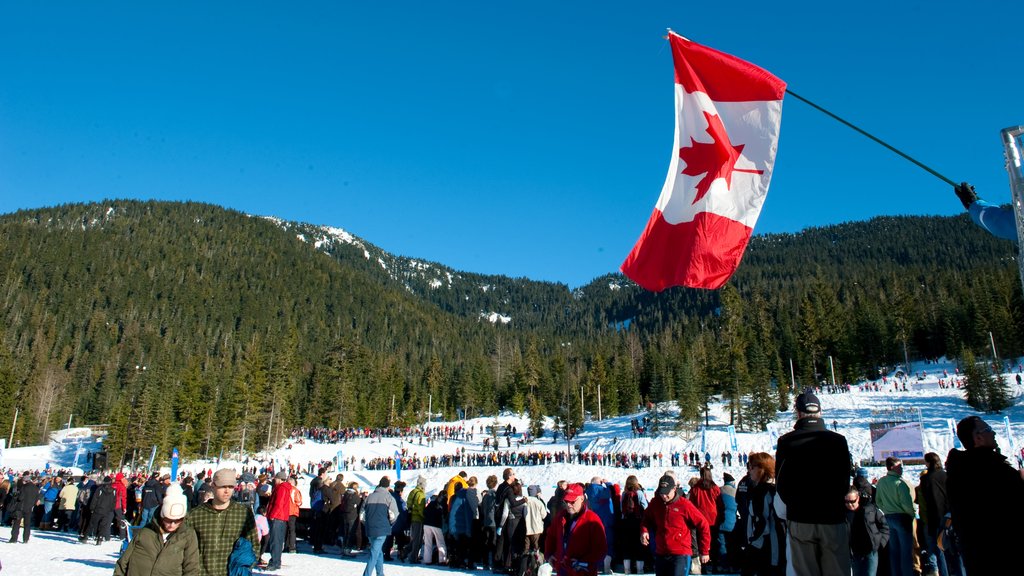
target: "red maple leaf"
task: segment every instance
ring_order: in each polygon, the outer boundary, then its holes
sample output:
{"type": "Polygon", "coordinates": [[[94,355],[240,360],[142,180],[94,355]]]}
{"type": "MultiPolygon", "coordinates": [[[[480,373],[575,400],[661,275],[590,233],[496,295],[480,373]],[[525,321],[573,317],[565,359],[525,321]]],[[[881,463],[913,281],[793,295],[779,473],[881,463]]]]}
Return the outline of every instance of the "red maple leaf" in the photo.
{"type": "Polygon", "coordinates": [[[727,187],[731,187],[731,179],[733,171],[762,174],[763,170],[736,169],[735,165],[738,160],[745,145],[733,146],[718,115],[712,115],[705,111],[703,113],[708,123],[706,131],[712,138],[712,143],[696,142],[691,136],[691,146],[679,149],[679,157],[687,164],[682,174],[693,176],[705,175],[696,186],[697,193],[692,203],[695,204],[705,196],[714,180],[721,178],[725,179],[727,187]]]}

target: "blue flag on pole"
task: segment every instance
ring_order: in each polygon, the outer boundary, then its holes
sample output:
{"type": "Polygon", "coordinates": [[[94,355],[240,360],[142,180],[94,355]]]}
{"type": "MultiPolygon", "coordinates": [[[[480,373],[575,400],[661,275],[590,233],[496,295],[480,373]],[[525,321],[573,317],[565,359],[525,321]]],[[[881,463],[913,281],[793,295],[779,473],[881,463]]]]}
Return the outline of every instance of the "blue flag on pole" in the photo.
{"type": "Polygon", "coordinates": [[[172,481],[177,481],[178,475],[177,477],[179,462],[179,452],[177,448],[174,448],[172,452],[171,465],[171,477],[172,481]]]}
{"type": "Polygon", "coordinates": [[[703,428],[702,426],[701,441],[701,447],[700,452],[705,454],[706,450],[706,426],[704,426],[703,428]]]}
{"type": "Polygon", "coordinates": [[[958,449],[962,448],[962,444],[956,434],[956,424],[953,418],[949,418],[947,421],[950,433],[951,434],[954,448],[958,449]]]}
{"type": "Polygon", "coordinates": [[[727,429],[728,431],[731,449],[731,451],[736,452],[738,451],[738,443],[734,425],[729,425],[727,429]]]}
{"type": "Polygon", "coordinates": [[[401,480],[401,471],[402,467],[401,460],[401,456],[400,452],[396,450],[394,456],[395,456],[396,476],[396,480],[401,480]]]}

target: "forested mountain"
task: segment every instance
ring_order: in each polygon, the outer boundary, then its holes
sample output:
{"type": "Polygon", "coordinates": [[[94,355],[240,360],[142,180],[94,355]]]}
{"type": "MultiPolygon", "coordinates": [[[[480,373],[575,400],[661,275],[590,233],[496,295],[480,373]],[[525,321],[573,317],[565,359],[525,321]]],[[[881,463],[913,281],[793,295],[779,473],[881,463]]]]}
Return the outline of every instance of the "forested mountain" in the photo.
{"type": "Polygon", "coordinates": [[[735,278],[720,292],[674,289],[653,295],[614,273],[572,291],[565,285],[456,271],[436,263],[393,256],[341,230],[246,215],[207,204],[117,201],[16,212],[0,217],[0,295],[3,299],[0,357],[0,430],[9,431],[17,412],[15,443],[38,442],[72,415],[75,423],[109,424],[111,459],[128,459],[155,444],[164,452],[177,445],[186,456],[274,444],[296,425],[386,426],[424,422],[428,410],[451,417],[460,409],[473,414],[505,408],[555,415],[569,429],[579,425],[581,387],[588,410],[607,414],[631,411],[642,402],[679,399],[685,409],[674,427],[692,428],[710,394],[730,400],[736,426],[756,429],[788,407],[791,359],[799,386],[832,377],[845,382],[908,357],[990,355],[989,332],[1005,358],[1023,353],[1021,292],[1013,245],[987,236],[964,217],[899,217],[755,237],[735,278]]]}

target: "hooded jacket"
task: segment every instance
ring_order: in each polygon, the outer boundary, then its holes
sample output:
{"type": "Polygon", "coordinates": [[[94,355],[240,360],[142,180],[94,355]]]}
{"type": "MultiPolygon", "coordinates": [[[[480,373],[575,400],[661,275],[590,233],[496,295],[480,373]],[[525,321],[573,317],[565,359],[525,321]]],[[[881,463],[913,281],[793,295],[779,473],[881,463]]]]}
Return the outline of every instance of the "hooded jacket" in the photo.
{"type": "Polygon", "coordinates": [[[200,566],[198,540],[194,529],[186,525],[179,525],[178,529],[170,535],[165,544],[158,524],[158,520],[154,518],[149,524],[137,532],[125,552],[117,562],[113,576],[199,576],[200,566]]]}

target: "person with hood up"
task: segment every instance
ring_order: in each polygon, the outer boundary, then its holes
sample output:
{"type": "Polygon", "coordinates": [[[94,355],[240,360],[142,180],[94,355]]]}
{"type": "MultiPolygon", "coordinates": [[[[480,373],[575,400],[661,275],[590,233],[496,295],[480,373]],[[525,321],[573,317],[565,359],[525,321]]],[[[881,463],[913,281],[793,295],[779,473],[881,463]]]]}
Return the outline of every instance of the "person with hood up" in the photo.
{"type": "Polygon", "coordinates": [[[519,568],[519,574],[525,573],[530,555],[539,555],[541,551],[540,541],[545,529],[545,520],[549,513],[546,502],[541,497],[540,485],[530,485],[527,489],[528,495],[525,514],[524,516],[526,541],[525,550],[519,568]]]}
{"type": "Polygon", "coordinates": [[[125,525],[125,515],[127,504],[127,485],[124,474],[121,471],[115,474],[112,485],[115,492],[114,520],[120,539],[127,540],[127,529],[125,525]]]}
{"type": "Polygon", "coordinates": [[[177,483],[173,483],[168,487],[158,514],[145,526],[138,530],[128,547],[115,566],[114,576],[149,576],[155,574],[163,576],[200,576],[200,560],[198,540],[195,530],[183,523],[188,510],[188,500],[177,483]]]}
{"type": "Polygon", "coordinates": [[[979,416],[968,416],[957,424],[956,433],[965,450],[951,449],[946,460],[946,488],[953,529],[959,537],[961,557],[968,576],[1017,573],[1020,561],[1017,548],[1024,537],[1024,527],[1019,520],[1024,517],[1024,482],[1021,471],[1014,470],[999,451],[995,431],[979,416]]]}
{"type": "Polygon", "coordinates": [[[583,484],[571,484],[566,487],[563,498],[566,507],[557,512],[546,534],[545,545],[545,554],[548,562],[558,576],[595,576],[603,567],[603,563],[607,550],[604,527],[598,515],[587,508],[583,484]]]}

